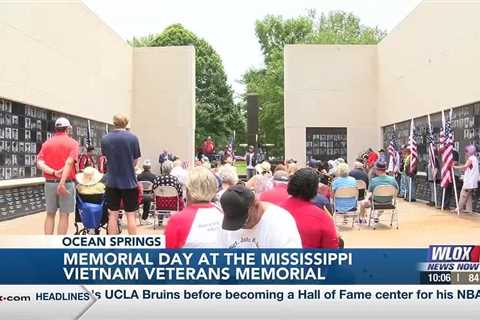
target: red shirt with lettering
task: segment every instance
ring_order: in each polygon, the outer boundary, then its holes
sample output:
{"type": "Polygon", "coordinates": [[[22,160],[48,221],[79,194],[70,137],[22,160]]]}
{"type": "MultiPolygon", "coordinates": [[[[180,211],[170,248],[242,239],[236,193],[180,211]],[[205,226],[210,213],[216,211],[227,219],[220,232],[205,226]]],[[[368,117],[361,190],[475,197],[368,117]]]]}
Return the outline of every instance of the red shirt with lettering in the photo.
{"type": "MultiPolygon", "coordinates": [[[[79,149],[79,143],[63,132],[57,132],[54,136],[50,138],[42,144],[41,150],[37,156],[37,160],[42,160],[51,168],[55,170],[59,170],[63,168],[67,159],[72,158],[75,162],[78,161],[79,149]]],[[[44,178],[52,180],[58,180],[59,178],[51,174],[44,173],[44,178]]],[[[74,165],[70,172],[68,179],[74,180],[76,172],[74,165]]]]}
{"type": "Polygon", "coordinates": [[[302,242],[303,248],[339,248],[338,238],[334,222],[330,215],[310,202],[292,197],[282,202],[280,206],[287,210],[295,219],[302,242]]]}
{"type": "Polygon", "coordinates": [[[221,226],[223,219],[223,213],[211,203],[191,203],[188,207],[177,213],[172,214],[165,229],[166,244],[166,248],[209,248],[218,247],[218,235],[221,230],[221,226]]]}

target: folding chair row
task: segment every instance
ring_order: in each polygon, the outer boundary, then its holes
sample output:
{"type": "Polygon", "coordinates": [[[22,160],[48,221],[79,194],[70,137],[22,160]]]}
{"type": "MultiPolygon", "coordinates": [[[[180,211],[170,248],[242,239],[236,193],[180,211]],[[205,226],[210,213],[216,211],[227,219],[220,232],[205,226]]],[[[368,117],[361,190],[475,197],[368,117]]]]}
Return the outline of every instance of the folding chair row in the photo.
{"type": "MultiPolygon", "coordinates": [[[[334,206],[333,215],[335,223],[337,215],[344,217],[344,219],[352,218],[352,227],[353,229],[356,220],[360,226],[359,220],[358,199],[359,193],[362,189],[366,193],[366,186],[365,181],[357,180],[357,187],[346,187],[338,188],[334,193],[334,198],[333,202],[334,206]],[[350,199],[355,198],[356,205],[348,211],[341,211],[337,209],[337,199],[350,199]]],[[[396,229],[399,229],[399,222],[397,209],[396,198],[398,191],[394,186],[387,185],[377,187],[373,190],[368,222],[368,226],[371,226],[373,220],[373,229],[376,230],[376,221],[379,211],[391,210],[391,219],[390,226],[393,227],[394,219],[396,223],[396,229]]]]}

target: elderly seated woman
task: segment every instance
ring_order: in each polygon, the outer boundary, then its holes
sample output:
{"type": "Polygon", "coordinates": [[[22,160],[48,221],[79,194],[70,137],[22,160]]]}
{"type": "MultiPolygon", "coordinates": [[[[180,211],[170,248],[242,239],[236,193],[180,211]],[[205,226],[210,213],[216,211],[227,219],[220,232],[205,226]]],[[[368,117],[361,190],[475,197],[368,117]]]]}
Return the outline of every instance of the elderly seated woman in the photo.
{"type": "Polygon", "coordinates": [[[212,172],[201,166],[190,169],[186,183],[187,202],[188,206],[171,217],[165,229],[166,243],[166,248],[211,248],[217,246],[218,240],[218,235],[221,229],[223,214],[212,202],[217,192],[217,182],[212,172]]]}
{"type": "MultiPolygon", "coordinates": [[[[332,189],[334,193],[340,188],[344,188],[351,187],[356,188],[357,184],[355,178],[349,176],[349,169],[348,164],[340,162],[336,167],[335,172],[335,178],[332,183],[332,189]]],[[[338,213],[344,213],[356,210],[357,206],[357,200],[356,196],[351,198],[341,198],[335,199],[334,210],[338,213]]],[[[348,221],[344,220],[344,224],[348,221]]]]}
{"type": "Polygon", "coordinates": [[[217,174],[221,181],[221,185],[220,190],[217,194],[216,198],[217,202],[220,199],[222,195],[228,188],[238,184],[239,180],[236,170],[236,168],[231,165],[227,164],[220,167],[217,173],[217,174]]]}
{"type": "MultiPolygon", "coordinates": [[[[83,201],[89,203],[100,204],[104,202],[105,186],[101,181],[104,175],[97,170],[93,167],[87,167],[81,172],[76,175],[77,186],[76,187],[79,198],[83,201]]],[[[108,212],[107,207],[108,206],[104,205],[103,216],[102,214],[101,225],[107,224],[108,219],[108,212]]],[[[75,215],[75,223],[81,222],[80,213],[79,215],[78,206],[76,206],[75,215]]],[[[95,233],[99,234],[99,230],[95,230],[95,233]]]]}
{"type": "Polygon", "coordinates": [[[169,160],[166,161],[161,164],[162,170],[161,169],[162,175],[156,177],[153,183],[153,190],[160,186],[169,186],[174,187],[177,191],[181,199],[183,195],[182,185],[176,176],[171,175],[171,172],[173,168],[173,162],[169,160]]]}

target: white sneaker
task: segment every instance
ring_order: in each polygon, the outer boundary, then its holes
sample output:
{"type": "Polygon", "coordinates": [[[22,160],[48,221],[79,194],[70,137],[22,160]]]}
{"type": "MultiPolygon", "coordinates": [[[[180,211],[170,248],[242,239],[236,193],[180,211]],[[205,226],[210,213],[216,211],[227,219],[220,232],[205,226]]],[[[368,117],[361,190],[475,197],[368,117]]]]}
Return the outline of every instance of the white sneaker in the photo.
{"type": "Polygon", "coordinates": [[[142,219],[141,221],[141,225],[151,225],[154,224],[150,221],[148,220],[150,219],[142,219]]]}

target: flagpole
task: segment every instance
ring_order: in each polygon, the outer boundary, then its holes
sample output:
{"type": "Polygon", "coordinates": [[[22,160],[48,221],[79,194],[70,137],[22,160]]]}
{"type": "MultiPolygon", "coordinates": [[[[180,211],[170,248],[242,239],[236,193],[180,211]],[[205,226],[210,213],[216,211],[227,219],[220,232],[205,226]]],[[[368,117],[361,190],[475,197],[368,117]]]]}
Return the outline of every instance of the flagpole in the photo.
{"type": "MultiPolygon", "coordinates": [[[[434,202],[436,208],[437,206],[437,199],[436,180],[436,174],[433,174],[435,169],[437,169],[434,167],[434,163],[431,163],[432,176],[433,180],[433,184],[434,202]]],[[[433,133],[432,129],[431,122],[430,114],[428,114],[429,130],[430,130],[429,134],[433,137],[433,133]]],[[[434,152],[434,150],[433,148],[429,148],[430,152],[434,152]]],[[[435,154],[432,154],[432,161],[435,156],[435,154]]],[[[433,138],[432,141],[431,143],[433,143],[433,138]]]]}
{"type": "Polygon", "coordinates": [[[91,137],[91,123],[89,119],[87,121],[87,126],[88,124],[87,128],[88,132],[87,133],[87,148],[92,144],[91,137]]]}
{"type": "MultiPolygon", "coordinates": [[[[454,170],[453,166],[451,167],[452,181],[454,189],[456,203],[457,211],[457,215],[460,215],[459,201],[458,196],[457,188],[455,179],[454,170]]],[[[450,109],[450,115],[449,113],[450,120],[450,124],[452,120],[452,117],[453,109],[450,109]]],[[[452,132],[452,143],[454,143],[454,135],[452,132]]],[[[453,149],[453,146],[452,147],[453,149]]]]}
{"type": "MultiPolygon", "coordinates": [[[[442,201],[442,205],[441,209],[443,212],[444,208],[444,204],[446,192],[446,188],[443,185],[443,164],[444,166],[443,159],[443,154],[444,152],[442,151],[442,161],[441,186],[443,190],[442,201]]],[[[445,138],[445,119],[444,110],[442,110],[442,129],[444,140],[445,138]]],[[[444,142],[442,142],[442,150],[444,149],[444,142]]]]}
{"type": "Polygon", "coordinates": [[[443,189],[442,202],[441,209],[443,212],[444,208],[444,203],[446,190],[445,188],[441,188],[443,189]]]}
{"type": "MultiPolygon", "coordinates": [[[[411,171],[412,153],[412,148],[413,130],[413,117],[411,121],[410,136],[409,141],[410,157],[409,166],[408,170],[411,171]]],[[[409,176],[409,202],[411,202],[411,201],[412,193],[411,195],[412,187],[412,183],[413,177],[411,176],[409,176]]],[[[412,174],[412,172],[409,173],[412,174]]]]}

